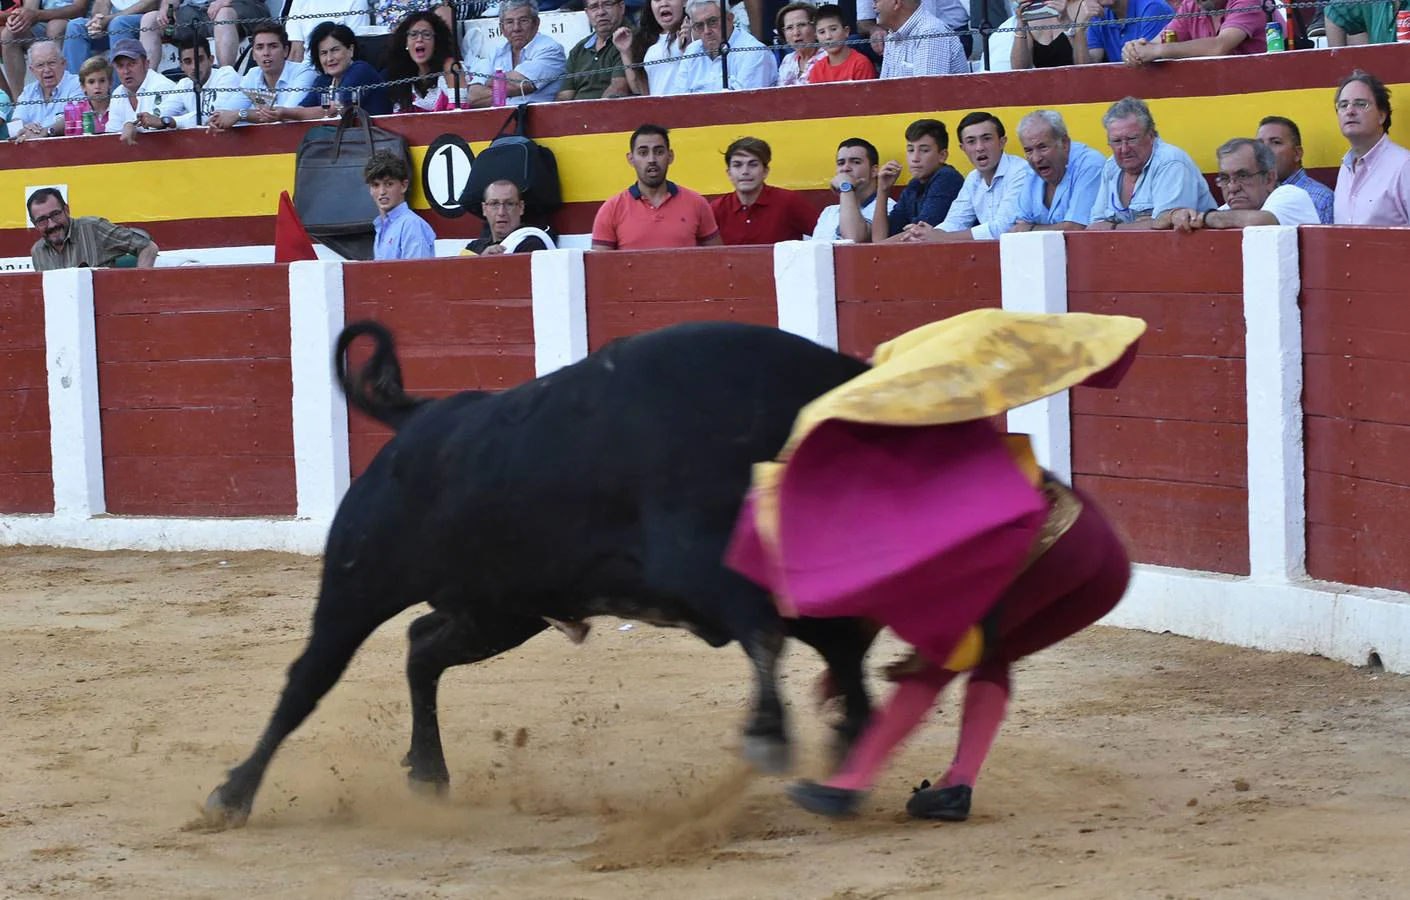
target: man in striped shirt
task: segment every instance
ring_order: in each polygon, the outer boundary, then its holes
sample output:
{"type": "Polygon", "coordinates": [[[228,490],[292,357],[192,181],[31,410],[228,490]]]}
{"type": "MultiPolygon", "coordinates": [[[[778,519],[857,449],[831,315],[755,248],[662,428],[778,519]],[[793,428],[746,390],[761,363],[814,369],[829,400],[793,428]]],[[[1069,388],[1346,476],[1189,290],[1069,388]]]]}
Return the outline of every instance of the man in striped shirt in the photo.
{"type": "Polygon", "coordinates": [[[154,267],[158,251],[157,245],[145,235],[98,217],[70,218],[68,207],[59,191],[53,188],[40,188],[31,194],[27,202],[31,219],[42,236],[32,247],[32,261],[35,272],[80,267],[110,267],[123,255],[136,254],[138,267],[154,267]]]}
{"type": "Polygon", "coordinates": [[[958,35],[946,24],[925,10],[917,0],[876,0],[877,20],[889,33],[885,41],[880,79],[930,75],[961,74],[970,72],[967,58],[958,35]]]}

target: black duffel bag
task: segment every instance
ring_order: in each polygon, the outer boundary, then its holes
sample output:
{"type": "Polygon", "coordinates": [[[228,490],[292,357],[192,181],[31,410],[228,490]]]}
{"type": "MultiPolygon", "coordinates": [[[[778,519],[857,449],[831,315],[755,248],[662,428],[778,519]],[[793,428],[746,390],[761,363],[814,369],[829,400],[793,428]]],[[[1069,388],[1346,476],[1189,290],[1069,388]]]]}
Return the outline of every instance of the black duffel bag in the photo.
{"type": "Polygon", "coordinates": [[[525,120],[528,103],[516,107],[488,147],[475,157],[471,173],[460,198],[461,206],[475,216],[483,219],[483,196],[487,185],[499,180],[508,180],[516,185],[525,204],[524,221],[541,227],[547,222],[550,214],[562,206],[562,195],[556,158],[551,150],[535,142],[525,134],[525,120]],[[512,123],[517,134],[505,134],[512,123]]]}

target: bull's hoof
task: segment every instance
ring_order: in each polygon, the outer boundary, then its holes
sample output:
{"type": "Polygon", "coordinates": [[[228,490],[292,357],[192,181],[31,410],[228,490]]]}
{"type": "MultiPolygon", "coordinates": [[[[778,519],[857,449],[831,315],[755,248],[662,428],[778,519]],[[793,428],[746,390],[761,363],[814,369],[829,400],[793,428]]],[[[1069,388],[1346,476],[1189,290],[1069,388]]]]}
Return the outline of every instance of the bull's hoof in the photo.
{"type": "Polygon", "coordinates": [[[757,735],[748,735],[744,737],[743,756],[760,773],[768,775],[785,774],[792,770],[793,762],[792,747],[788,741],[782,738],[757,735]]]}
{"type": "Polygon", "coordinates": [[[817,783],[809,780],[802,780],[789,785],[786,790],[787,794],[793,802],[807,811],[832,818],[852,817],[866,795],[864,791],[835,787],[817,783]]]}
{"type": "Polygon", "coordinates": [[[251,813],[252,801],[231,801],[227,796],[227,785],[222,785],[211,792],[205,803],[204,814],[205,825],[214,830],[221,830],[244,827],[251,813]]]}

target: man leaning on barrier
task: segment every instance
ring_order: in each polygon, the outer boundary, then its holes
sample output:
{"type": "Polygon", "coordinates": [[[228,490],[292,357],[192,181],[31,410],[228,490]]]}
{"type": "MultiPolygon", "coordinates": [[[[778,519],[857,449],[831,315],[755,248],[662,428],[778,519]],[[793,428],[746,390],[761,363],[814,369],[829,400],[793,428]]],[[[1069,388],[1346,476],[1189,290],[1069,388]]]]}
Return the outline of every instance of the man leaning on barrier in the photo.
{"type": "Polygon", "coordinates": [[[1189,232],[1202,229],[1231,229],[1259,225],[1299,226],[1319,224],[1318,214],[1307,192],[1297,187],[1278,184],[1274,152],[1265,144],[1250,138],[1234,138],[1220,146],[1216,152],[1220,171],[1215,180],[1226,202],[1215,210],[1198,211],[1188,208],[1171,209],[1157,218],[1153,227],[1189,232]]]}
{"type": "Polygon", "coordinates": [[[40,272],[59,269],[83,267],[92,268],[114,266],[123,255],[136,255],[136,267],[154,267],[159,248],[150,238],[135,230],[116,225],[104,218],[90,216],[71,218],[67,204],[58,190],[46,187],[34,191],[26,201],[30,216],[41,237],[32,247],[31,256],[34,270],[40,272]]]}
{"type": "Polygon", "coordinates": [[[1169,210],[1179,207],[1189,208],[1201,213],[1216,207],[1202,172],[1185,151],[1161,140],[1147,103],[1135,97],[1126,97],[1111,105],[1102,119],[1113,154],[1103,165],[1102,180],[1092,211],[1089,230],[1148,229],[1156,227],[1155,220],[1169,210]]]}

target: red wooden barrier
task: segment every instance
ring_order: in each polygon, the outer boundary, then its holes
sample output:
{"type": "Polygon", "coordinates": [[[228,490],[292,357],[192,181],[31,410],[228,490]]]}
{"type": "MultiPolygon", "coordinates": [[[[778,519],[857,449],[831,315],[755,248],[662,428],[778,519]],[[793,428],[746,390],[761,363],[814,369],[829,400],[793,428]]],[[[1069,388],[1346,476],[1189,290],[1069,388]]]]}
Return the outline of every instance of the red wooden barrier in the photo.
{"type": "Polygon", "coordinates": [[[913,328],[977,308],[998,307],[1001,303],[998,241],[916,245],[838,245],[834,255],[839,349],[862,358],[869,357],[877,345],[913,328]]]}
{"type": "Polygon", "coordinates": [[[740,321],[773,326],[777,324],[776,294],[773,278],[773,248],[769,246],[742,246],[710,249],[593,252],[585,256],[588,332],[589,348],[595,351],[613,339],[684,321],[721,320],[740,321]]]}
{"type": "Polygon", "coordinates": [[[0,513],[49,513],[53,511],[53,498],[46,366],[42,274],[28,273],[5,275],[5,290],[0,293],[0,513]]]}
{"type": "Polygon", "coordinates": [[[1070,311],[1132,315],[1148,322],[1138,359],[1119,390],[1075,389],[1072,398],[1073,467],[1075,483],[1090,493],[1124,531],[1139,562],[1236,574],[1248,574],[1247,455],[1241,237],[1237,231],[1182,235],[1165,232],[1067,235],[1070,311]]]}
{"type": "Polygon", "coordinates": [[[291,515],[297,510],[293,458],[287,266],[264,265],[229,267],[177,267],[148,270],[94,270],[94,282],[100,402],[107,510],[113,514],[209,516],[291,515]]]}
{"type": "Polygon", "coordinates": [[[1308,570],[1312,577],[1349,584],[1410,590],[1410,555],[1406,554],[1405,523],[1410,521],[1410,316],[1405,286],[1410,274],[1410,233],[1352,228],[1319,228],[1300,230],[1304,357],[1304,401],[1306,452],[1308,570]]]}
{"type": "MultiPolygon", "coordinates": [[[[344,265],[345,322],[373,318],[394,331],[407,391],[417,395],[444,396],[463,390],[502,390],[534,377],[534,339],[532,319],[530,257],[523,254],[481,258],[459,257],[430,260],[352,263],[344,265]]],[[[349,410],[350,465],[353,476],[361,473],[390,436],[390,431],[359,412],[349,410]]],[[[359,344],[351,354],[351,365],[360,365],[366,358],[367,348],[359,344]]]]}

